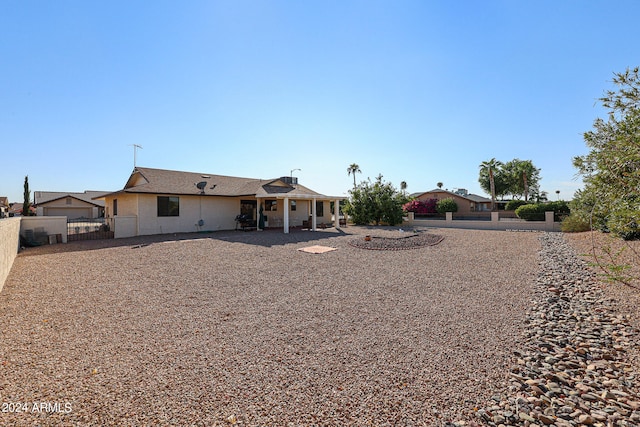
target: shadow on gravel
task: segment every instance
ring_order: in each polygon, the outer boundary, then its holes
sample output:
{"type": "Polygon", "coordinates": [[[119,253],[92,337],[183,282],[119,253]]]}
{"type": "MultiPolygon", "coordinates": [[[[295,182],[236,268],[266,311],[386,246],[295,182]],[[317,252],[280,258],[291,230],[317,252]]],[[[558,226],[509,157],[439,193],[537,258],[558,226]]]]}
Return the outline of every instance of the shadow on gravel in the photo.
{"type": "Polygon", "coordinates": [[[190,241],[206,239],[240,243],[267,247],[280,246],[288,244],[315,241],[353,234],[344,230],[331,228],[313,232],[308,230],[290,229],[290,233],[286,234],[279,230],[251,231],[222,231],[191,233],[177,233],[116,239],[95,240],[81,241],[27,248],[21,248],[18,256],[35,256],[49,254],[98,250],[107,248],[128,247],[135,249],[159,243],[178,241],[190,241]]]}

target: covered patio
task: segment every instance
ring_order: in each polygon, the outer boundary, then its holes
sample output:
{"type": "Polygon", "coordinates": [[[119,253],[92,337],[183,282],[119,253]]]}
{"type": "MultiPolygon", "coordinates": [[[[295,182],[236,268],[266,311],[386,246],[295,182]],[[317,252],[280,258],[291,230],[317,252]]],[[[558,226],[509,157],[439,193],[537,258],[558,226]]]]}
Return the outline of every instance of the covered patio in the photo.
{"type": "MultiPolygon", "coordinates": [[[[264,207],[263,215],[274,218],[267,221],[270,227],[274,226],[279,227],[281,221],[284,234],[289,233],[291,227],[298,225],[292,217],[292,211],[298,212],[298,208],[306,203],[306,208],[299,209],[303,212],[306,212],[305,217],[309,217],[310,224],[308,224],[308,228],[312,231],[316,231],[318,227],[318,217],[322,217],[325,215],[318,213],[319,202],[323,207],[325,202],[334,202],[333,211],[333,225],[336,229],[340,229],[340,201],[345,199],[345,197],[332,196],[333,197],[316,194],[310,194],[289,192],[281,194],[257,195],[256,196],[258,206],[264,207]],[[278,214],[272,216],[271,212],[276,212],[281,205],[282,209],[282,217],[278,214]]],[[[258,215],[258,230],[262,230],[259,218],[260,212],[258,215]]],[[[297,216],[299,222],[300,215],[297,216]]],[[[307,221],[303,220],[302,224],[307,221]]]]}

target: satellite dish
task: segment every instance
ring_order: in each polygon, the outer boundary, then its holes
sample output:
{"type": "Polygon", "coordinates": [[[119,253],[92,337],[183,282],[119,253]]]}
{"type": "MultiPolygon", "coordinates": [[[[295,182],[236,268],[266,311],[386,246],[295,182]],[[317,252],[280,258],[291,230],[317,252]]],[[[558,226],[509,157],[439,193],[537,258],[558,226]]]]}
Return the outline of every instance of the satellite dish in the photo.
{"type": "Polygon", "coordinates": [[[198,183],[197,182],[196,187],[204,193],[204,190],[207,184],[207,182],[206,181],[202,181],[198,183]]]}

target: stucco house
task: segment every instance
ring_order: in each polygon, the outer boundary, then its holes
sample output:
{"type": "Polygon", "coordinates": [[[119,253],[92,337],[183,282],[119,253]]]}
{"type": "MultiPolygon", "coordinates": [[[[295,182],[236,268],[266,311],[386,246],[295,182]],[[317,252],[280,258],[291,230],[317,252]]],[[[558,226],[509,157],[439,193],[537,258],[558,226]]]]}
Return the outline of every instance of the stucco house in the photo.
{"type": "Polygon", "coordinates": [[[82,193],[76,192],[61,192],[35,191],[33,205],[36,209],[36,216],[65,216],[69,219],[86,218],[99,218],[104,216],[104,201],[96,198],[108,193],[107,191],[86,191],[82,193]]]}
{"type": "Polygon", "coordinates": [[[477,195],[469,193],[465,190],[461,189],[455,192],[438,188],[430,191],[414,193],[410,195],[417,200],[424,201],[431,199],[435,199],[440,200],[448,198],[452,198],[458,205],[458,214],[462,215],[475,213],[478,212],[491,212],[491,199],[477,195]]]}
{"type": "Polygon", "coordinates": [[[261,206],[265,220],[265,228],[281,228],[287,234],[290,227],[302,226],[304,221],[312,230],[321,224],[332,224],[332,214],[335,218],[333,225],[338,226],[339,201],[345,197],[332,197],[320,194],[298,183],[295,177],[283,177],[271,179],[257,179],[139,167],[135,167],[122,190],[103,195],[99,198],[105,202],[105,218],[117,237],[184,232],[231,230],[237,228],[236,217],[241,214],[249,216],[259,227],[258,214],[261,206]],[[334,212],[330,212],[330,204],[334,202],[334,212]]]}

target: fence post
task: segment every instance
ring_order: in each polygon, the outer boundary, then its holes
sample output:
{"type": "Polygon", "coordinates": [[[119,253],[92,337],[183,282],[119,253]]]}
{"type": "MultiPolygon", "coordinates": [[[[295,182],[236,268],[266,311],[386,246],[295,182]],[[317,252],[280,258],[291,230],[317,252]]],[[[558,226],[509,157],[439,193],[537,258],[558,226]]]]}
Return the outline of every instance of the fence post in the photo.
{"type": "Polygon", "coordinates": [[[408,225],[413,225],[415,220],[415,213],[413,212],[409,212],[407,213],[408,219],[408,225]]]}
{"type": "Polygon", "coordinates": [[[546,211],[545,214],[545,227],[546,231],[554,231],[554,212],[552,211],[546,211]]]}
{"type": "Polygon", "coordinates": [[[491,213],[491,221],[490,221],[492,230],[493,229],[499,229],[499,212],[493,211],[491,213]]]}

